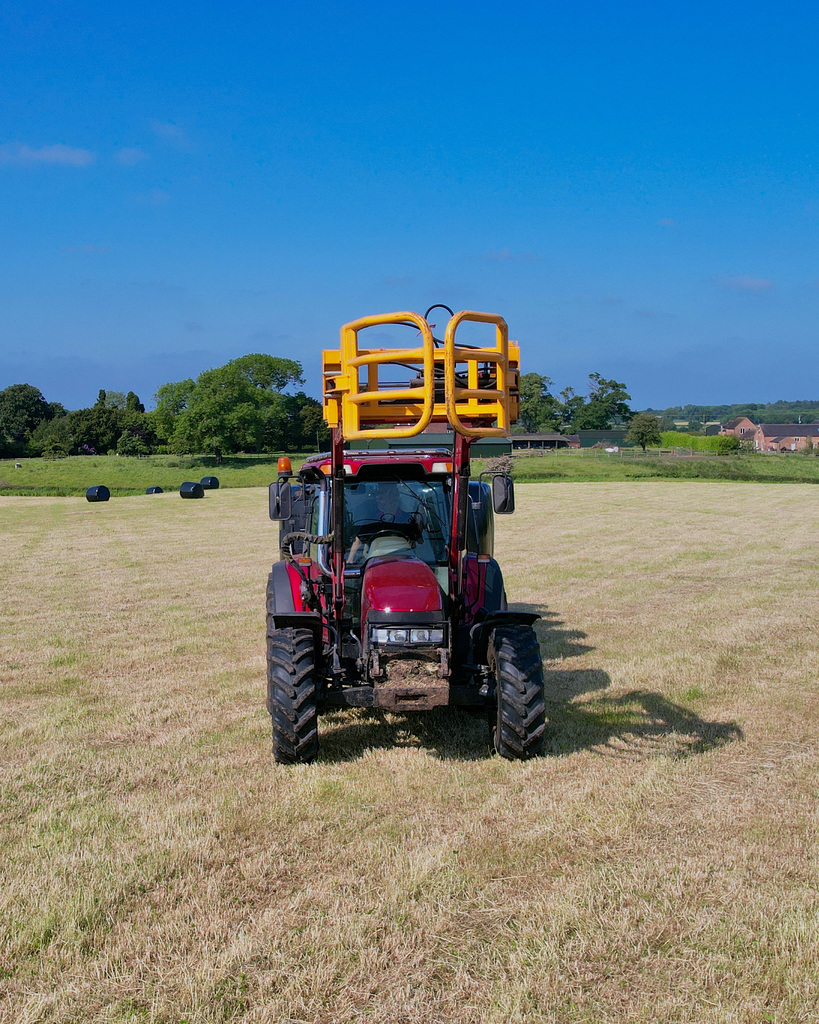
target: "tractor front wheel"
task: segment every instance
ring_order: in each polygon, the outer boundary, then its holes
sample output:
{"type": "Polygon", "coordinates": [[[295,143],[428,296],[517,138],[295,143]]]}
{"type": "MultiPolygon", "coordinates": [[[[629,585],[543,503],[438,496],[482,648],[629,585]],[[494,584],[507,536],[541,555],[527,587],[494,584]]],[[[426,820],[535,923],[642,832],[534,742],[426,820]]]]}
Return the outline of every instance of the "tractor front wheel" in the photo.
{"type": "Polygon", "coordinates": [[[318,722],[317,691],[314,640],[312,630],[285,628],[267,630],[267,655],[268,707],[272,721],[273,757],[279,763],[289,765],[313,761],[318,751],[318,722]]]}
{"type": "Polygon", "coordinates": [[[497,706],[493,730],[494,746],[498,754],[508,759],[528,759],[541,753],[544,745],[545,719],[544,684],[540,651],[535,631],[531,626],[497,626],[492,634],[489,645],[489,662],[496,684],[497,706]]]}

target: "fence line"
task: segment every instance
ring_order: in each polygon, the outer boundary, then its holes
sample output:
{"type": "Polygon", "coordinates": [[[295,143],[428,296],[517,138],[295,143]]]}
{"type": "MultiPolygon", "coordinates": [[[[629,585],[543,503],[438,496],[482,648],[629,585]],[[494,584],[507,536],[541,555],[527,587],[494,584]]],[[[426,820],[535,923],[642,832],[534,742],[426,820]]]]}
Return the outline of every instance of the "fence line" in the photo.
{"type": "Polygon", "coordinates": [[[516,458],[539,456],[579,457],[635,459],[646,458],[672,459],[677,458],[694,458],[756,457],[760,453],[735,451],[724,452],[709,450],[699,450],[692,447],[654,448],[650,447],[644,452],[639,446],[636,447],[621,447],[616,453],[597,448],[570,449],[572,448],[513,449],[512,456],[516,458]]]}

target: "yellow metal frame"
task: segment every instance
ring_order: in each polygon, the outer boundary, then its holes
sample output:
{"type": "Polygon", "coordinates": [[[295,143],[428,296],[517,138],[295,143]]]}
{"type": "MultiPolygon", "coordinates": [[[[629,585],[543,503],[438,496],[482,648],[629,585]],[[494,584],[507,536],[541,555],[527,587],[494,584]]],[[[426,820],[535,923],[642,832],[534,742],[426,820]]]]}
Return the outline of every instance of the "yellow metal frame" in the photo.
{"type": "Polygon", "coordinates": [[[506,436],[519,410],[519,346],[509,342],[506,322],[498,315],[464,310],[450,319],[443,348],[436,348],[429,323],[416,313],[402,312],[365,317],[342,326],[340,349],[323,351],[324,417],[330,427],[341,426],[345,439],[404,438],[419,434],[432,422],[449,422],[455,431],[469,437],[506,436]],[[421,346],[413,348],[367,349],[359,347],[359,332],[370,327],[399,323],[416,325],[421,336],[421,346]],[[495,347],[477,348],[456,345],[457,328],[466,321],[496,325],[495,347]],[[421,377],[420,386],[379,390],[379,371],[389,365],[415,368],[421,377]],[[494,364],[494,387],[480,387],[480,364],[494,364]],[[367,367],[366,385],[362,387],[360,369],[367,367]],[[466,376],[466,387],[459,384],[466,376]]]}
{"type": "Polygon", "coordinates": [[[454,430],[469,437],[508,436],[510,423],[510,408],[508,383],[509,355],[508,329],[504,318],[494,314],[462,310],[451,318],[446,329],[444,350],[445,386],[447,417],[454,430]],[[474,322],[494,324],[496,328],[496,345],[494,349],[458,348],[455,343],[456,331],[462,322],[474,322]],[[479,388],[479,363],[495,363],[498,389],[479,388]],[[456,365],[459,361],[467,364],[467,387],[458,387],[456,379],[456,365]],[[462,418],[479,419],[488,416],[498,421],[496,426],[471,426],[464,423],[462,418]]]}

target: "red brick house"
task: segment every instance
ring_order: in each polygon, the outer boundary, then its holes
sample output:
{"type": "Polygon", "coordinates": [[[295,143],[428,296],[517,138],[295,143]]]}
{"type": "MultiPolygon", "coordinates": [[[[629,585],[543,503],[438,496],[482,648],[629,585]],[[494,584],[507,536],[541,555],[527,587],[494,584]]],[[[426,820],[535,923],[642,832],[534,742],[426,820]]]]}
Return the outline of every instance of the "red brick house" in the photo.
{"type": "Polygon", "coordinates": [[[732,435],[747,440],[753,439],[757,430],[757,426],[746,416],[742,416],[733,419],[722,425],[719,431],[719,435],[732,435]]]}
{"type": "Polygon", "coordinates": [[[756,429],[754,439],[757,450],[764,452],[791,451],[803,450],[812,446],[819,446],[819,423],[811,424],[760,424],[756,429]]]}

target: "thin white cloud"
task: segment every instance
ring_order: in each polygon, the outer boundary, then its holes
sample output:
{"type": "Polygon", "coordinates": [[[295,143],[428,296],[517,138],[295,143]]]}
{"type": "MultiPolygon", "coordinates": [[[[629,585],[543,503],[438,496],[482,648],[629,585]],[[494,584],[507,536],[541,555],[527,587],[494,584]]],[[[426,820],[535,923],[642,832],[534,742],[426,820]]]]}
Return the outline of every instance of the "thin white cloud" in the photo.
{"type": "Polygon", "coordinates": [[[167,204],[171,198],[170,194],[162,189],[156,188],[146,193],[141,194],[136,197],[139,202],[154,206],[161,206],[167,204]]]}
{"type": "Polygon", "coordinates": [[[116,162],[123,166],[132,166],[144,160],[148,159],[148,154],[138,147],[122,147],[113,155],[116,162]]]}
{"type": "Polygon", "coordinates": [[[515,252],[507,247],[502,247],[501,249],[487,252],[483,254],[483,259],[488,261],[497,262],[503,262],[515,260],[520,261],[529,261],[538,260],[537,256],[529,252],[515,252]]]}
{"type": "Polygon", "coordinates": [[[78,167],[83,167],[94,163],[97,158],[97,154],[89,150],[77,147],[73,147],[62,144],[55,144],[34,148],[19,142],[0,144],[0,163],[20,166],[49,165],[58,165],[78,167]]]}
{"type": "Polygon", "coordinates": [[[155,135],[162,140],[181,147],[187,146],[189,141],[186,132],[179,126],[173,122],[165,122],[154,119],[150,123],[151,128],[155,135]]]}
{"type": "Polygon", "coordinates": [[[765,278],[748,275],[737,275],[729,276],[726,275],[714,278],[714,282],[720,287],[726,290],[739,291],[745,291],[757,293],[773,290],[775,286],[773,281],[769,278],[765,278]]]}
{"type": "Polygon", "coordinates": [[[62,252],[82,254],[104,254],[110,252],[110,246],[106,245],[91,244],[75,245],[68,244],[62,247],[62,252]]]}

